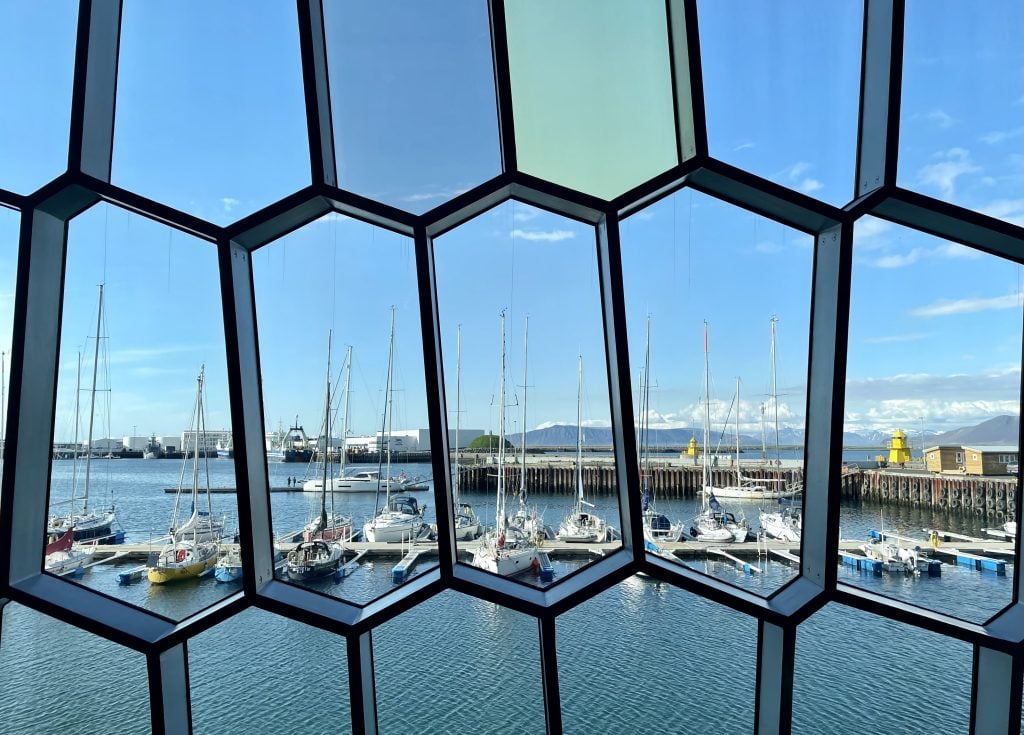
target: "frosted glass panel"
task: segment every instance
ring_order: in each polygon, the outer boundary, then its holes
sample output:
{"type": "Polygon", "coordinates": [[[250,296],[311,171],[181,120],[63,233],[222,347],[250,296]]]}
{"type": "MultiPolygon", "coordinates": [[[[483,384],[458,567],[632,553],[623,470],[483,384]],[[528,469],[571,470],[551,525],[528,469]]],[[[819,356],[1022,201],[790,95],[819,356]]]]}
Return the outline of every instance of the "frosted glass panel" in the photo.
{"type": "Polygon", "coordinates": [[[506,4],[508,43],[518,164],[522,171],[604,198],[613,198],[676,164],[677,153],[664,3],[615,0],[573,0],[555,4],[517,0],[506,4]]]}
{"type": "Polygon", "coordinates": [[[486,2],[408,1],[384,5],[371,1],[324,4],[331,89],[332,111],[340,186],[408,211],[424,212],[501,172],[488,12],[486,2]]]}

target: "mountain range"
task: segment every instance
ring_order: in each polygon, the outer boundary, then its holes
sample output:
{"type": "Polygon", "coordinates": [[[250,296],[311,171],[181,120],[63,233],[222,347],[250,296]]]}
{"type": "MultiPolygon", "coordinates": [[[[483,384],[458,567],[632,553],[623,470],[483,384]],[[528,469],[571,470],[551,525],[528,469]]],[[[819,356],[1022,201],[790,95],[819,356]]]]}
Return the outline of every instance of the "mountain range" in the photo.
{"type": "MultiPolygon", "coordinates": [[[[942,433],[924,429],[924,443],[928,446],[946,444],[1017,445],[1019,417],[1003,415],[973,425],[942,433]]],[[[526,439],[529,447],[574,447],[577,439],[577,427],[573,425],[556,425],[528,431],[526,439]]],[[[699,428],[677,428],[673,429],[650,429],[650,447],[680,448],[686,446],[694,436],[700,444],[703,431],[699,428]]],[[[884,447],[892,437],[892,431],[866,431],[862,432],[843,432],[844,447],[884,447]]],[[[590,446],[606,447],[612,444],[610,427],[586,427],[584,431],[585,443],[590,446]]],[[[779,443],[785,446],[801,446],[804,442],[804,431],[782,428],[779,432],[779,443]]],[[[712,445],[732,446],[735,440],[731,434],[722,437],[719,432],[712,432],[712,445]]],[[[761,445],[761,436],[740,434],[740,443],[745,447],[761,445]]],[[[915,447],[921,444],[920,432],[908,426],[904,428],[915,447]]],[[[520,440],[520,434],[507,436],[514,444],[520,440]]]]}

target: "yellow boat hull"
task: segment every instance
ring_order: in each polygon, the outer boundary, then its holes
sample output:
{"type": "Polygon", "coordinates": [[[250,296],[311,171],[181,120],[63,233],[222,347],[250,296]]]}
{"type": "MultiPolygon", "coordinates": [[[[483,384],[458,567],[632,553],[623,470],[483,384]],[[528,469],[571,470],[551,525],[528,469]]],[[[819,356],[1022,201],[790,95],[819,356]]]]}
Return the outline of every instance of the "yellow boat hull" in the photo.
{"type": "Polygon", "coordinates": [[[217,561],[217,556],[215,555],[211,558],[194,564],[181,566],[166,566],[150,567],[147,572],[149,582],[155,584],[162,584],[196,577],[205,571],[214,567],[217,561]]]}

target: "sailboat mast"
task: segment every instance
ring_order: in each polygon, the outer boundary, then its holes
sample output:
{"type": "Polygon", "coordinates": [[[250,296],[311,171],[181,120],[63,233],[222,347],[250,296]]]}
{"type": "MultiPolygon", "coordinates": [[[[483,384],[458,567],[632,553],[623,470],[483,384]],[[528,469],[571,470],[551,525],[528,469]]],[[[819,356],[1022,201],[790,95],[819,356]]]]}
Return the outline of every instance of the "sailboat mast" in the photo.
{"type": "Polygon", "coordinates": [[[583,489],[583,477],[582,454],[583,435],[582,420],[582,388],[583,384],[582,371],[582,355],[578,355],[578,385],[577,408],[577,446],[576,469],[576,479],[578,498],[578,512],[582,512],[582,505],[584,500],[583,489]]]}
{"type": "Polygon", "coordinates": [[[775,440],[776,458],[780,459],[779,426],[777,388],[776,353],[776,329],[777,317],[773,316],[770,321],[771,325],[771,379],[772,401],[774,414],[775,432],[775,440]]]}
{"type": "Polygon", "coordinates": [[[100,348],[100,335],[103,305],[103,286],[102,282],[99,286],[94,358],[91,387],[90,410],[88,437],[89,448],[86,457],[83,500],[83,514],[87,513],[88,509],[91,456],[93,451],[92,447],[94,424],[96,388],[98,369],[98,360],[100,348]]]}
{"type": "Polygon", "coordinates": [[[461,417],[461,325],[459,325],[457,331],[456,374],[456,412],[455,435],[455,451],[453,485],[453,497],[456,510],[458,509],[459,503],[460,475],[459,461],[460,455],[459,453],[460,449],[459,437],[461,417]]]}
{"type": "Polygon", "coordinates": [[[195,434],[193,440],[193,465],[192,488],[192,512],[194,516],[198,509],[197,503],[198,497],[199,448],[200,432],[202,409],[202,402],[203,380],[204,367],[201,367],[200,373],[197,379],[197,387],[195,427],[195,434]]]}
{"type": "Polygon", "coordinates": [[[346,379],[344,389],[345,399],[343,415],[340,453],[339,456],[339,476],[344,476],[345,469],[347,461],[347,437],[350,418],[350,391],[352,352],[352,347],[350,344],[347,349],[346,358],[346,379]]]}
{"type": "Polygon", "coordinates": [[[735,439],[736,455],[735,459],[737,474],[737,484],[742,484],[742,478],[740,468],[740,382],[740,378],[736,377],[736,411],[735,434],[735,439]]]}
{"type": "Polygon", "coordinates": [[[324,427],[324,446],[321,501],[320,530],[321,538],[326,538],[327,526],[326,497],[327,498],[330,431],[331,399],[330,395],[331,383],[331,363],[332,333],[329,329],[328,338],[328,347],[326,381],[324,427]]]}
{"type": "Polygon", "coordinates": [[[387,475],[385,487],[386,495],[386,502],[389,506],[391,471],[391,452],[393,409],[393,367],[394,345],[395,311],[396,307],[392,306],[389,345],[389,356],[387,382],[386,404],[387,424],[387,475]]]}
{"type": "Polygon", "coordinates": [[[529,318],[526,316],[524,324],[524,335],[523,400],[521,446],[520,445],[521,462],[519,496],[519,503],[521,508],[525,509],[526,499],[526,456],[527,406],[528,374],[527,370],[528,360],[528,328],[529,318]]]}
{"type": "Polygon", "coordinates": [[[81,353],[79,350],[77,369],[74,420],[74,440],[72,474],[72,489],[71,500],[72,516],[74,509],[74,499],[77,491],[78,471],[77,461],[79,452],[79,427],[80,405],[81,361],[81,353]]]}
{"type": "Polygon", "coordinates": [[[501,371],[499,397],[499,420],[498,453],[497,493],[496,508],[496,531],[498,538],[504,534],[506,522],[505,511],[505,478],[504,474],[505,450],[505,439],[506,375],[506,347],[505,314],[502,310],[501,317],[501,371]]]}
{"type": "Polygon", "coordinates": [[[639,450],[641,469],[641,491],[647,491],[649,480],[649,391],[650,369],[650,315],[647,319],[646,330],[644,367],[641,379],[642,383],[640,387],[641,404],[640,409],[640,446],[639,450]]]}
{"type": "Polygon", "coordinates": [[[705,491],[702,495],[705,506],[707,502],[706,487],[710,485],[710,472],[708,452],[710,445],[710,420],[709,371],[708,336],[708,324],[705,319],[704,326],[704,417],[702,463],[702,481],[705,491]]]}

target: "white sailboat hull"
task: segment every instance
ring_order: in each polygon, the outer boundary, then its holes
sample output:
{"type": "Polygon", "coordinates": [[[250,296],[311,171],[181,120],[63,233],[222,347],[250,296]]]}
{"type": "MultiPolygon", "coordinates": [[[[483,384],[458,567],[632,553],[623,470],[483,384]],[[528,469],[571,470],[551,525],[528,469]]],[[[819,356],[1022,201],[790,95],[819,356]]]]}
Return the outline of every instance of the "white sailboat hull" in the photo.
{"type": "Polygon", "coordinates": [[[364,536],[368,542],[398,543],[410,541],[419,534],[422,524],[422,517],[402,514],[390,514],[385,511],[364,525],[363,530],[364,536]]]}
{"type": "Polygon", "coordinates": [[[474,552],[473,561],[473,566],[503,576],[515,576],[528,572],[535,572],[539,567],[538,550],[536,546],[495,548],[492,540],[483,544],[474,552]]]}

